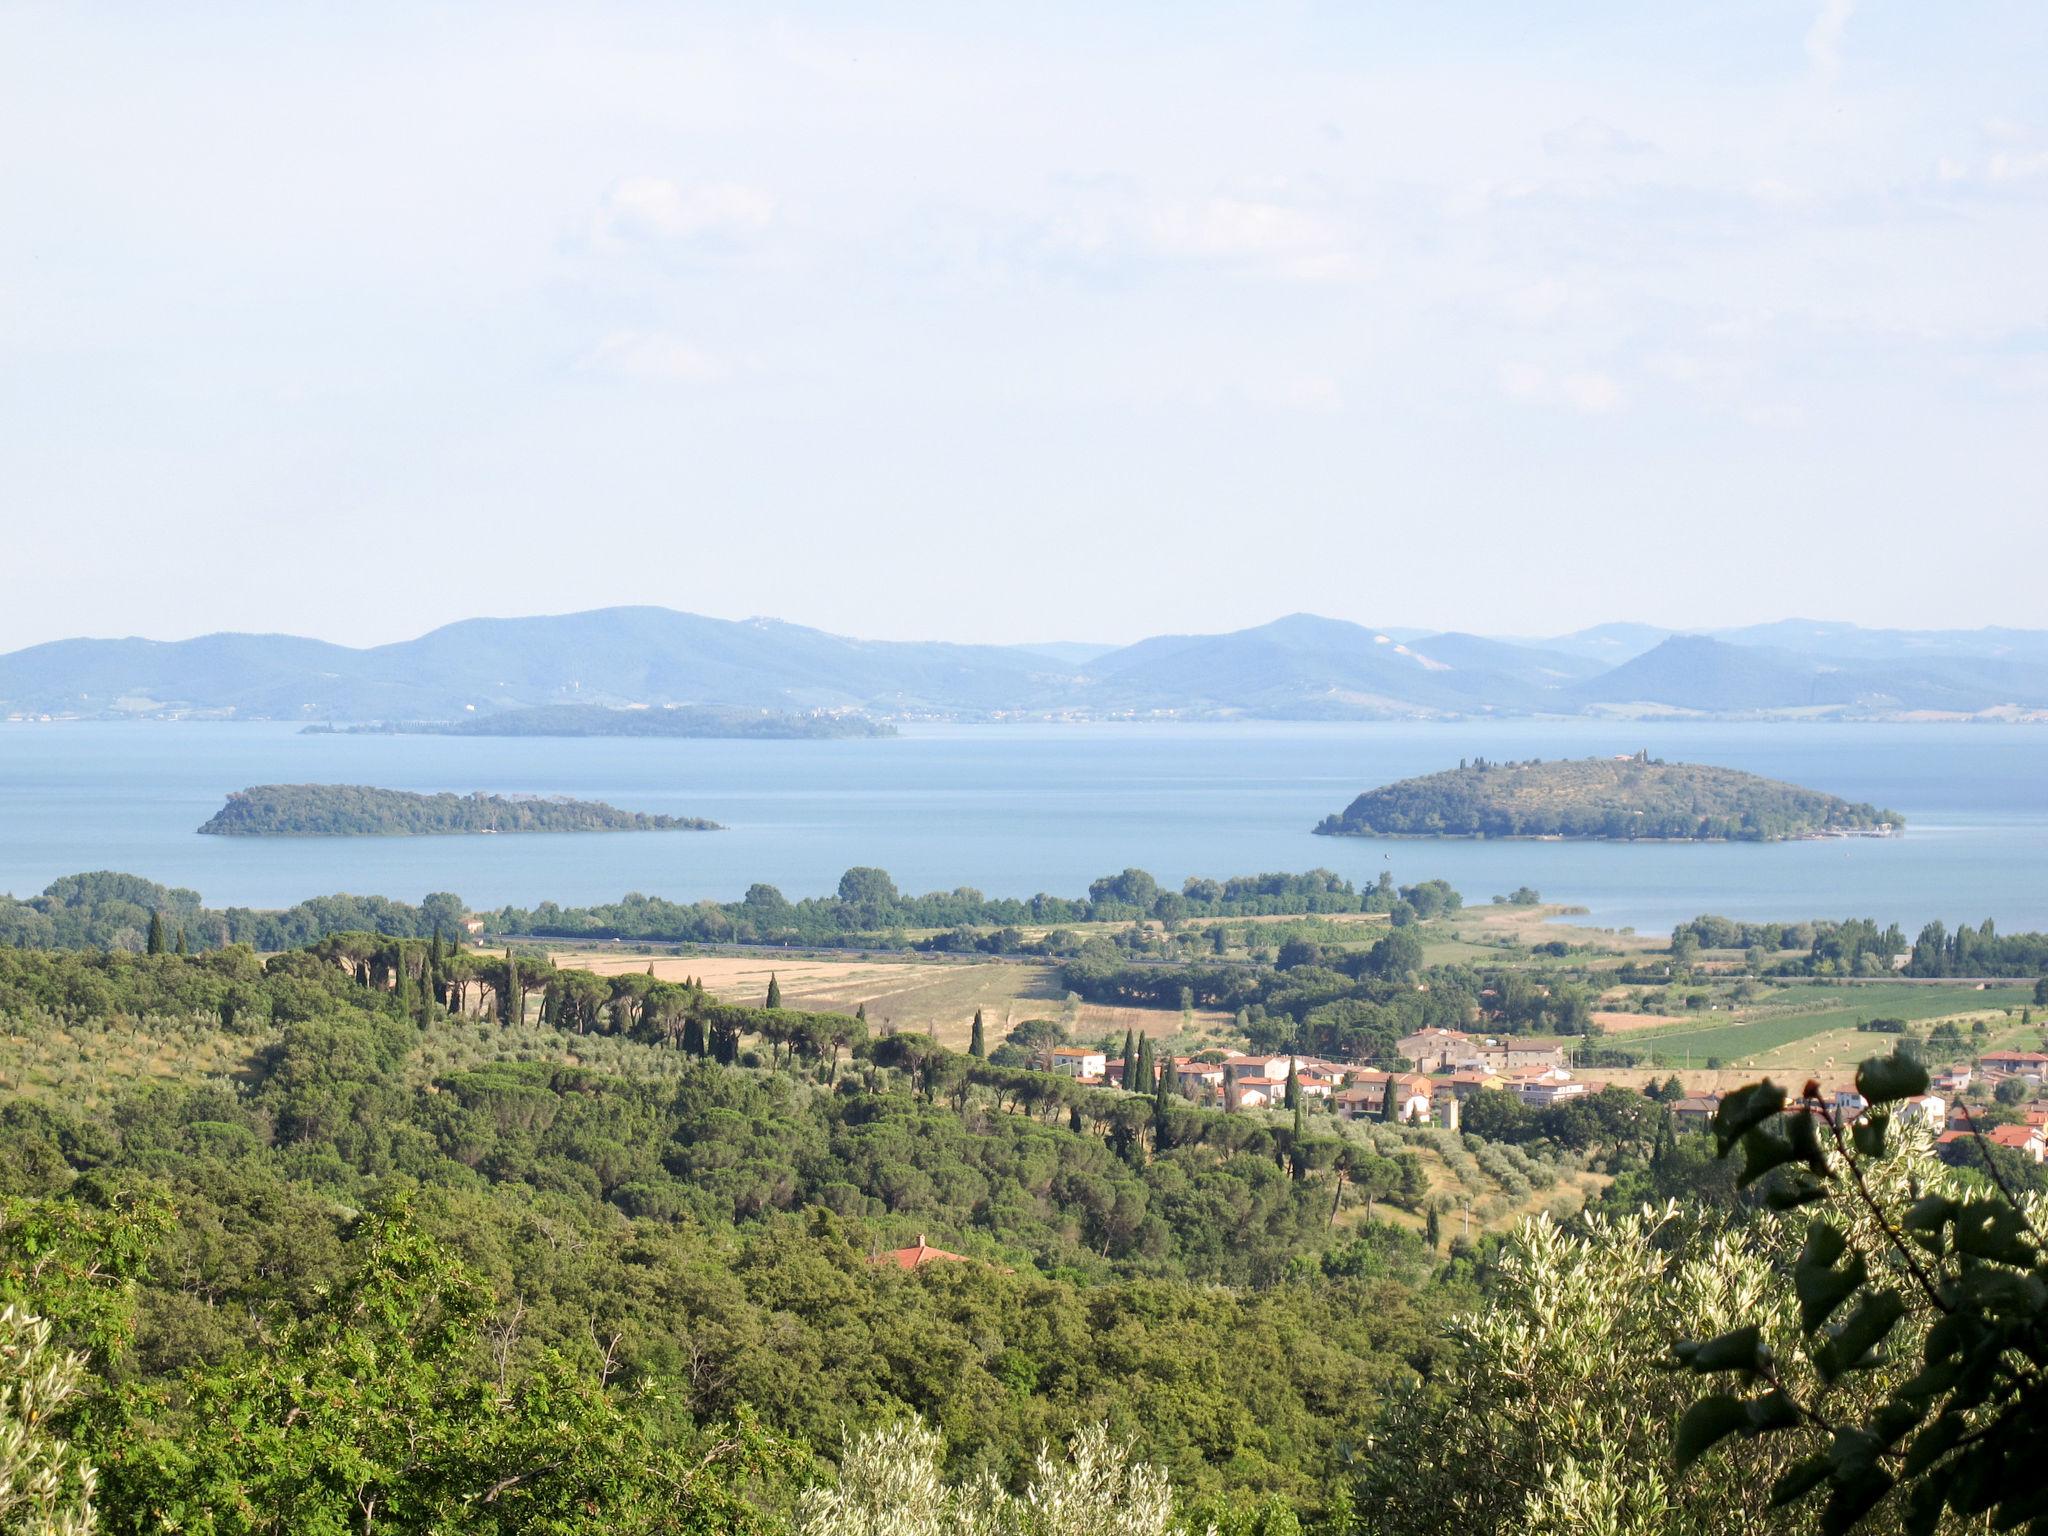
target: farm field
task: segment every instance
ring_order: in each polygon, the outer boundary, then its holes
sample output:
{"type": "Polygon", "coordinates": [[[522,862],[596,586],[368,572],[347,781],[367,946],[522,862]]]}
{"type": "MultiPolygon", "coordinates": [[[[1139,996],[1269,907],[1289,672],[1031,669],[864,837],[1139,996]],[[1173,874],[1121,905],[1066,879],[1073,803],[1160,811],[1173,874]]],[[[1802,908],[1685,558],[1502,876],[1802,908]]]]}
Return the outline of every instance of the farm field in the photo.
{"type": "Polygon", "coordinates": [[[1888,1037],[1857,1030],[1858,1023],[1880,1017],[1902,1018],[1910,1022],[1986,1017],[1997,1031],[2007,1027],[2005,1009],[2017,1010],[2031,1001],[2031,987],[2019,984],[1981,988],[1968,982],[1951,985],[1877,985],[1838,989],[1792,989],[1788,999],[1711,1022],[1682,1022],[1670,1028],[1630,1030],[1624,1037],[1629,1048],[1655,1051],[1665,1066],[1700,1065],[1715,1057],[1733,1066],[1829,1068],[1882,1050],[1888,1037]]]}
{"type": "MultiPolygon", "coordinates": [[[[649,968],[662,980],[696,976],[722,1001],[758,1007],[773,973],[786,1007],[850,1013],[864,1003],[871,1029],[934,1033],[942,1044],[960,1049],[968,1042],[974,1010],[983,1009],[989,1044],[997,1044],[1012,1026],[1032,1017],[1063,1020],[1077,1040],[1108,1034],[1120,1038],[1128,1029],[1155,1036],[1177,1034],[1184,1020],[1178,1011],[1065,1002],[1054,968],[1040,964],[985,961],[813,958],[769,954],[737,956],[694,955],[670,957],[568,950],[551,952],[556,963],[608,974],[649,968]]],[[[1197,1009],[1193,1021],[1197,1031],[1208,1033],[1231,1026],[1229,1015],[1197,1009]]]]}

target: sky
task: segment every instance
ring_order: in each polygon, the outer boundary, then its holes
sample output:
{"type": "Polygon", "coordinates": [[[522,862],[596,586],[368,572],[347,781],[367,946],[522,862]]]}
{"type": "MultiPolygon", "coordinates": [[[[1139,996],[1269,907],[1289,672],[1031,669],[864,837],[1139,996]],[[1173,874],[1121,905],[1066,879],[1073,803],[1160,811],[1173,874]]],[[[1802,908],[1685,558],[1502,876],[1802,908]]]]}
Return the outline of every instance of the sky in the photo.
{"type": "Polygon", "coordinates": [[[461,618],[648,602],[728,617],[768,615],[870,638],[1124,642],[1153,632],[1226,630],[1305,610],[1366,623],[1540,636],[1617,618],[1701,628],[1802,615],[1892,626],[2048,625],[2048,7],[2027,3],[1720,0],[1713,4],[830,4],[71,3],[0,5],[0,651],[64,636],[274,630],[376,644],[461,618]]]}

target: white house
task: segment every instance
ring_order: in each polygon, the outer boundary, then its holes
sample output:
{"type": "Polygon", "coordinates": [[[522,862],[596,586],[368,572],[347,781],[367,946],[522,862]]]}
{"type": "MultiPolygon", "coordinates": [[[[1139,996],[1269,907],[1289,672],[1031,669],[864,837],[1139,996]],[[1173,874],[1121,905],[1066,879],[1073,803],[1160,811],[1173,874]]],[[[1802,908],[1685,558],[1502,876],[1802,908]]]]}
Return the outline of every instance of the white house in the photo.
{"type": "Polygon", "coordinates": [[[1055,1073],[1072,1078],[1100,1078],[1106,1076],[1107,1056],[1106,1051],[1072,1047],[1057,1047],[1050,1052],[1050,1066],[1055,1073]]]}

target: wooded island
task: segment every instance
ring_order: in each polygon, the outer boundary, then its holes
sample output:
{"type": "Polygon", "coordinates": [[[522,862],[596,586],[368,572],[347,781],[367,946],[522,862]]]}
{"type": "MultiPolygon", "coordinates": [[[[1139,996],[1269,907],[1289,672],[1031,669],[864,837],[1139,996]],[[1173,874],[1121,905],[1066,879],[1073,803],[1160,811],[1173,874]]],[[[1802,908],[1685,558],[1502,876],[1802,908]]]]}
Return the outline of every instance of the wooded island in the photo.
{"type": "Polygon", "coordinates": [[[520,798],[483,794],[422,794],[363,785],[258,785],[229,794],[224,807],[198,829],[201,834],[237,836],[405,836],[466,833],[716,830],[719,824],[706,819],[625,811],[607,804],[563,798],[520,798]]]}
{"type": "Polygon", "coordinates": [[[1450,770],[1396,782],[1360,795],[1340,814],[1327,817],[1313,830],[1322,835],[1413,837],[1547,837],[1584,840],[1772,841],[1824,836],[1898,834],[1905,823],[1898,813],[1734,769],[1665,762],[1642,753],[1624,757],[1500,763],[1477,757],[1450,770]]]}

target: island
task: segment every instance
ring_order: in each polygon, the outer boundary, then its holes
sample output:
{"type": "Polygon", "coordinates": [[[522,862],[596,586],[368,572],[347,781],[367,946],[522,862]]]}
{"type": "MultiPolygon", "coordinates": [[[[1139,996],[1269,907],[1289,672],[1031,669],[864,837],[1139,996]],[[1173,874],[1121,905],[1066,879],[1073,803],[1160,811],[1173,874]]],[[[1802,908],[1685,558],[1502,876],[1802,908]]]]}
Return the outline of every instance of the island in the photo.
{"type": "Polygon", "coordinates": [[[1546,838],[1575,840],[1770,841],[1839,836],[1892,836],[1904,831],[1904,818],[1895,812],[1730,768],[1666,762],[1640,752],[1631,756],[1545,761],[1497,762],[1473,758],[1454,769],[1400,781],[1359,795],[1342,813],[1325,818],[1313,831],[1324,836],[1546,838]]]}
{"type": "Polygon", "coordinates": [[[446,793],[424,794],[358,785],[258,785],[230,793],[222,809],[196,830],[207,835],[270,837],[315,836],[415,836],[462,833],[508,833],[717,830],[719,824],[705,819],[625,811],[603,803],[570,799],[446,793]]]}
{"type": "Polygon", "coordinates": [[[861,714],[827,711],[804,713],[747,710],[709,706],[675,706],[652,708],[617,708],[595,705],[549,705],[504,710],[455,721],[407,721],[345,726],[308,725],[301,734],[410,734],[479,737],[611,737],[780,740],[823,740],[891,737],[898,734],[893,726],[861,714]]]}

